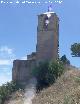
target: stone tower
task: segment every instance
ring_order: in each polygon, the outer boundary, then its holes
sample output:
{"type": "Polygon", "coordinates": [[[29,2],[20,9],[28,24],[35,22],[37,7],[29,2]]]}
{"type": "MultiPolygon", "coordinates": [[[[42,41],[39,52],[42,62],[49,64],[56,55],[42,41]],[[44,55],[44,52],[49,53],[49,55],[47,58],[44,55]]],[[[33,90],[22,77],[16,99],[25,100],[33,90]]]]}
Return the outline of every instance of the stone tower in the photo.
{"type": "Polygon", "coordinates": [[[32,77],[33,77],[32,74],[32,69],[41,62],[54,60],[58,58],[58,51],[59,41],[58,43],[59,39],[59,19],[56,14],[57,13],[51,12],[48,11],[48,12],[38,15],[38,19],[37,34],[37,39],[36,52],[32,52],[32,54],[28,55],[27,56],[27,60],[14,60],[13,64],[12,73],[12,79],[13,81],[17,81],[21,83],[25,83],[26,81],[26,84],[28,80],[32,77]]]}
{"type": "Polygon", "coordinates": [[[59,19],[56,14],[57,13],[51,12],[48,12],[38,15],[38,20],[37,35],[37,45],[36,49],[37,55],[37,61],[38,63],[43,61],[47,61],[54,60],[58,58],[58,51],[59,41],[58,43],[59,39],[59,19]]]}

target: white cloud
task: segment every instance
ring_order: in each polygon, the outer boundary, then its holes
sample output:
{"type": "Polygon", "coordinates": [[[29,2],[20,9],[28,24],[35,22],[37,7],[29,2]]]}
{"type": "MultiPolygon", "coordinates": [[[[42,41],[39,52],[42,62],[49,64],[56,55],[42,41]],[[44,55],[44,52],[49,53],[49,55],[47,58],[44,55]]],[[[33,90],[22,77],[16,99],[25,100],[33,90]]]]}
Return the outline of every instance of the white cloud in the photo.
{"type": "Polygon", "coordinates": [[[7,72],[7,76],[8,74],[10,77],[11,73],[12,72],[7,72]]]}
{"type": "Polygon", "coordinates": [[[4,67],[4,65],[2,65],[1,67],[0,65],[0,69],[7,70],[8,70],[8,67],[4,67]]]}
{"type": "Polygon", "coordinates": [[[0,52],[7,52],[8,54],[12,54],[13,53],[13,49],[6,47],[8,46],[3,46],[0,48],[0,52]]]}
{"type": "Polygon", "coordinates": [[[0,65],[11,65],[11,61],[9,60],[5,60],[7,59],[3,60],[4,59],[1,60],[0,58],[0,65]]]}
{"type": "Polygon", "coordinates": [[[1,46],[0,49],[0,65],[11,65],[13,61],[15,58],[15,54],[13,53],[13,49],[8,47],[9,46],[1,46]]]}
{"type": "Polygon", "coordinates": [[[12,79],[12,68],[10,66],[6,66],[2,65],[4,66],[0,65],[0,70],[1,68],[0,73],[0,85],[5,84],[7,82],[11,81],[12,79]]]}
{"type": "Polygon", "coordinates": [[[9,46],[1,46],[0,49],[0,85],[1,85],[7,82],[11,81],[12,77],[12,71],[11,73],[12,69],[12,65],[13,61],[16,57],[15,56],[13,49],[8,47],[9,46]]]}

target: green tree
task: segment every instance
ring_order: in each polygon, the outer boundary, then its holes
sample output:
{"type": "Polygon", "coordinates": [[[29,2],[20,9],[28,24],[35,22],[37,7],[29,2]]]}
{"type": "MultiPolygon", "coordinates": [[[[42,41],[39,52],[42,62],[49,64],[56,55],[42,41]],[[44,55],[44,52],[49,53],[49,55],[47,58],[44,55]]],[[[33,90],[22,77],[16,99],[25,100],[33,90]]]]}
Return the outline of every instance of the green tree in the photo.
{"type": "Polygon", "coordinates": [[[66,55],[64,55],[59,59],[65,64],[66,64],[70,65],[70,61],[67,59],[66,55]]]}
{"type": "Polygon", "coordinates": [[[75,43],[71,45],[71,53],[72,51],[71,55],[74,57],[80,57],[80,43],[75,43]]]}
{"type": "Polygon", "coordinates": [[[52,75],[53,73],[56,80],[63,72],[64,70],[63,63],[59,60],[55,60],[57,61],[51,61],[49,64],[49,71],[51,71],[52,75]]]}

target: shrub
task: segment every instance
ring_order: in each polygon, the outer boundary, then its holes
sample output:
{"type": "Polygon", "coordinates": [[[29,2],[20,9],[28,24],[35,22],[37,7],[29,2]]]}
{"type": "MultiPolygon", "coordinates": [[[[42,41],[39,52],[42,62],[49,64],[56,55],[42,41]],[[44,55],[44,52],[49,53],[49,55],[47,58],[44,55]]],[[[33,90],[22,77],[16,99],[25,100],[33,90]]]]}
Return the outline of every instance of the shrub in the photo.
{"type": "Polygon", "coordinates": [[[1,87],[0,85],[0,104],[3,104],[6,98],[7,99],[11,93],[19,89],[17,86],[17,83],[16,83],[12,81],[11,82],[7,82],[7,83],[2,85],[1,87]]]}
{"type": "Polygon", "coordinates": [[[63,73],[63,68],[64,70],[62,62],[58,60],[56,61],[46,62],[42,63],[37,67],[33,70],[33,75],[37,78],[38,84],[37,86],[39,88],[37,89],[41,89],[50,85],[54,83],[57,78],[63,73]]]}
{"type": "Polygon", "coordinates": [[[40,88],[44,86],[47,86],[46,79],[46,74],[48,69],[49,63],[47,62],[43,63],[40,63],[39,66],[34,69],[33,70],[33,74],[37,79],[38,84],[37,87],[41,87],[40,88]]]}
{"type": "Polygon", "coordinates": [[[80,85],[80,77],[74,77],[75,82],[80,85]]]}
{"type": "Polygon", "coordinates": [[[63,72],[63,68],[64,70],[62,62],[58,60],[57,61],[53,61],[49,63],[49,72],[50,70],[53,76],[54,74],[55,79],[57,79],[63,72]]]}

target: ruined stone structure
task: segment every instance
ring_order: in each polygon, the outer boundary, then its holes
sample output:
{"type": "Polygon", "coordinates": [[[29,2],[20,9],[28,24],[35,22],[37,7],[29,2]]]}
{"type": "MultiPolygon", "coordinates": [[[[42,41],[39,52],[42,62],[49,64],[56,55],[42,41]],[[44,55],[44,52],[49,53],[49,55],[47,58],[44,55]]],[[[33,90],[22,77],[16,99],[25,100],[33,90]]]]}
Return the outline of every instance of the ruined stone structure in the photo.
{"type": "Polygon", "coordinates": [[[41,62],[54,60],[58,58],[58,54],[59,40],[59,19],[56,14],[57,13],[51,12],[48,12],[38,15],[38,19],[37,34],[37,39],[36,52],[34,52],[30,55],[27,55],[27,60],[14,60],[13,64],[12,75],[12,80],[21,82],[25,82],[31,78],[32,76],[32,74],[31,73],[33,68],[41,62]]]}
{"type": "Polygon", "coordinates": [[[23,83],[28,81],[32,76],[32,70],[36,65],[36,54],[34,51],[31,55],[27,55],[27,60],[14,60],[13,64],[12,73],[12,80],[14,81],[23,82],[23,83]]]}

